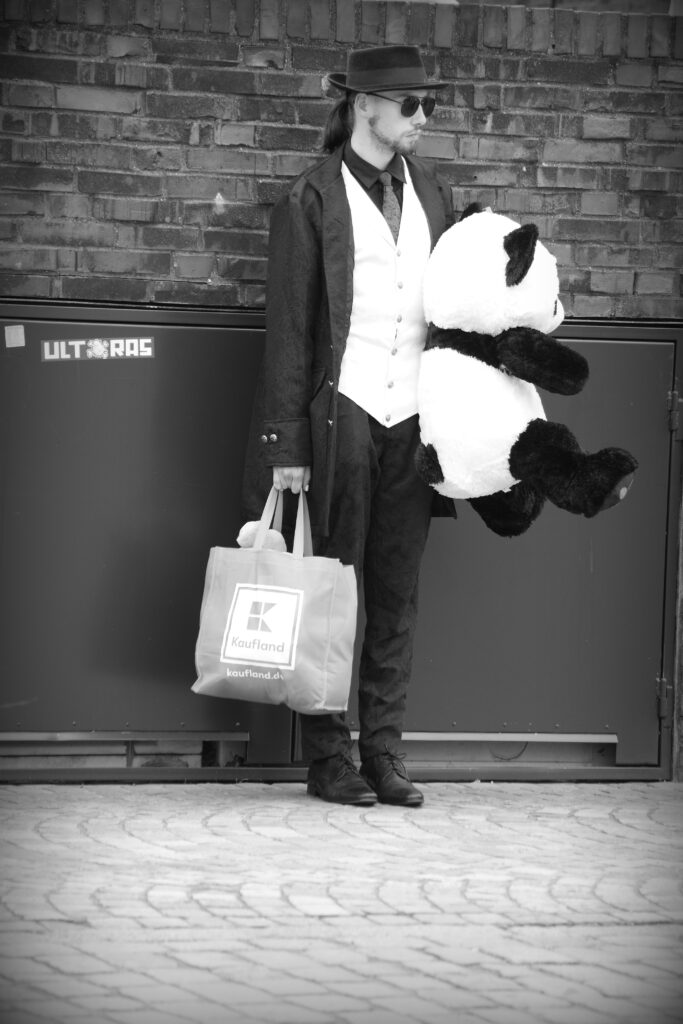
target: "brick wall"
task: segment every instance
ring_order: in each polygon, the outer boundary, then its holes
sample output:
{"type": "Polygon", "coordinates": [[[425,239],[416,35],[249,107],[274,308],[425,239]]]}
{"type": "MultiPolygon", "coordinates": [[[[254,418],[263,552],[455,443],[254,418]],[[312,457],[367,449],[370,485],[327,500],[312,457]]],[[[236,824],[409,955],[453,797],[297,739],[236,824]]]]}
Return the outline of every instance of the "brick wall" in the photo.
{"type": "Polygon", "coordinates": [[[331,100],[322,97],[321,78],[326,71],[343,69],[351,46],[409,41],[421,45],[429,70],[451,81],[422,146],[452,183],[458,208],[475,197],[523,221],[534,220],[560,260],[567,313],[586,316],[669,317],[683,314],[680,288],[683,94],[683,19],[658,15],[578,12],[563,8],[309,0],[3,0],[0,39],[3,112],[0,137],[0,295],[9,296],[257,307],[263,304],[269,207],[290,178],[315,159],[331,100]]]}

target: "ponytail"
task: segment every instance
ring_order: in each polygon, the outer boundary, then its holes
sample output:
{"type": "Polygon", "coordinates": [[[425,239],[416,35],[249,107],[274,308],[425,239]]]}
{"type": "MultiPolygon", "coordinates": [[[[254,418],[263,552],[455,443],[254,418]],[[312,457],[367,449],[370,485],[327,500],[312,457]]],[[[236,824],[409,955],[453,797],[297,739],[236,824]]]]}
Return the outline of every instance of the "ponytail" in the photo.
{"type": "Polygon", "coordinates": [[[322,147],[325,152],[331,153],[346,141],[352,134],[354,119],[353,101],[354,93],[347,93],[342,99],[338,101],[330,112],[324,133],[322,147]]]}

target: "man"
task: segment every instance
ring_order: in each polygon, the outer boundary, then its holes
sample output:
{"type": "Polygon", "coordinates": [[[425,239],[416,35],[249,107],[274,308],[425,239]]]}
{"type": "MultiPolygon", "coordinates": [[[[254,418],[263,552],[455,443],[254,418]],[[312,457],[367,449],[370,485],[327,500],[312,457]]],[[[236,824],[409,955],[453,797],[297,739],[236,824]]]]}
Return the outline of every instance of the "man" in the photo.
{"type": "Polygon", "coordinates": [[[350,757],[351,739],[344,715],[301,716],[302,749],[309,766],[308,792],[325,800],[361,806],[379,801],[417,807],[424,796],[411,782],[398,755],[412,655],[419,571],[435,495],[416,475],[413,458],[419,435],[416,400],[419,359],[426,335],[421,286],[425,264],[436,241],[453,219],[449,187],[413,156],[422,129],[435,104],[432,91],[447,84],[428,80],[417,46],[388,46],[355,51],[349,55],[346,74],[329,75],[330,82],[347,93],[330,114],[324,144],[331,155],[301,176],[273,210],[270,236],[265,355],[246,475],[248,514],[259,516],[269,485],[298,494],[302,487],[308,491],[315,552],[354,565],[358,582],[363,582],[367,622],[359,671],[360,773],[350,757]]]}

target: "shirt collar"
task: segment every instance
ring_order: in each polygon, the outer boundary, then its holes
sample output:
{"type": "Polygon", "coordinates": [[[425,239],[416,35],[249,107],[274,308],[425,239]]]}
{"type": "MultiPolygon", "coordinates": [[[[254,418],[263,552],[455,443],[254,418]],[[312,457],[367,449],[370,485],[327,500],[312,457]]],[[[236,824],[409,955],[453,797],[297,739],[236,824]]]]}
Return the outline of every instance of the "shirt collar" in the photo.
{"type": "MultiPolygon", "coordinates": [[[[371,188],[378,182],[381,171],[358,155],[352,147],[349,139],[344,146],[343,159],[349,169],[360,182],[366,190],[371,188]]],[[[405,183],[404,164],[399,154],[395,153],[391,161],[385,169],[390,172],[393,178],[405,183]]]]}

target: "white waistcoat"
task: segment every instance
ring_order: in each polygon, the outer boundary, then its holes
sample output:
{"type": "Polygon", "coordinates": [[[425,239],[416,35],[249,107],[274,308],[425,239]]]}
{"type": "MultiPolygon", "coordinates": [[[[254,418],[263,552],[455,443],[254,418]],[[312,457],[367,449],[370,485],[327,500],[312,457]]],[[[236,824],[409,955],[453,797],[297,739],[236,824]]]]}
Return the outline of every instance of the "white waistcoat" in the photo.
{"type": "Polygon", "coordinates": [[[349,333],[341,367],[339,390],[385,426],[394,426],[417,412],[417,386],[421,351],[424,347],[427,329],[423,310],[422,281],[431,246],[429,225],[404,161],[405,179],[399,236],[396,244],[384,216],[346,166],[342,163],[342,172],[351,212],[354,246],[353,300],[349,333]]]}

